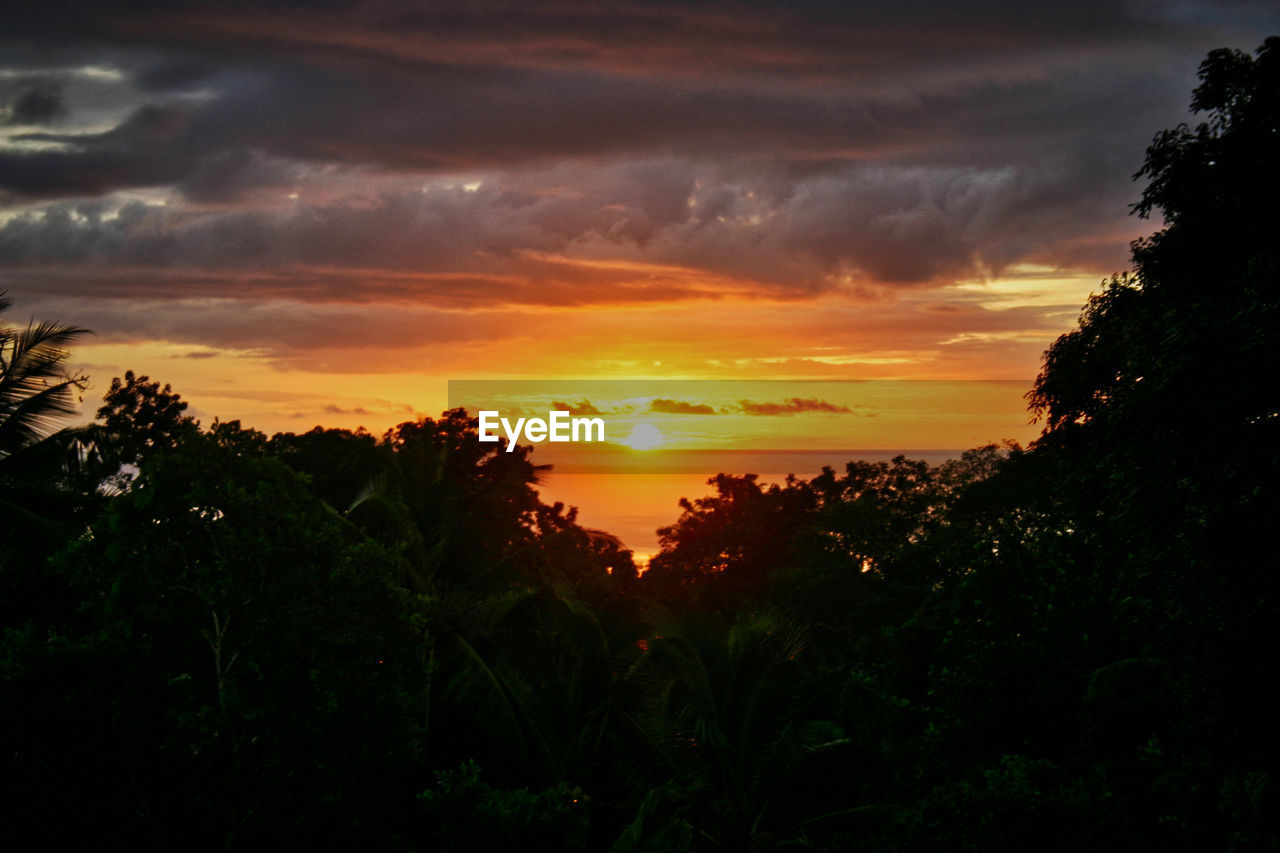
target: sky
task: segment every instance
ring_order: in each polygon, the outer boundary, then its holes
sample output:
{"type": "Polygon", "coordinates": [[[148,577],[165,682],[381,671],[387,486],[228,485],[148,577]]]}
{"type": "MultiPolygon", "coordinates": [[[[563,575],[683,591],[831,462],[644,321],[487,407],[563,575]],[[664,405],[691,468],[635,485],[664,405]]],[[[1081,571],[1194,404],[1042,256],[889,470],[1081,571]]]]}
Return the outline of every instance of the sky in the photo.
{"type": "Polygon", "coordinates": [[[864,2],[457,2],[166,3],[8,3],[0,39],[0,285],[16,302],[9,319],[49,318],[93,329],[74,357],[94,381],[85,409],[126,369],[172,384],[204,422],[237,418],[264,431],[363,425],[375,431],[446,407],[449,379],[529,379],[1018,380],[1029,384],[1050,341],[1073,325],[1088,294],[1128,265],[1130,241],[1159,227],[1128,214],[1142,190],[1132,179],[1155,132],[1185,120],[1198,62],[1214,47],[1254,49],[1280,28],[1280,7],[1272,2],[864,2]]]}

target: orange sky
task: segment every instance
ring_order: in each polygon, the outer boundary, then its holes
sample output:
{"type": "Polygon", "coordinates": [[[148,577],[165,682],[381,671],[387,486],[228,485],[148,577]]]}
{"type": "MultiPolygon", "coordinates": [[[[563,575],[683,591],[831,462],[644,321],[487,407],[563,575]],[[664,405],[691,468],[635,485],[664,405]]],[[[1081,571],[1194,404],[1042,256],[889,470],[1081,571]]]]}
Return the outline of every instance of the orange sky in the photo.
{"type": "MultiPolygon", "coordinates": [[[[447,407],[449,379],[653,378],[658,379],[1008,379],[1030,384],[1047,343],[1072,326],[1087,295],[1100,285],[1097,274],[1030,270],[1016,275],[864,301],[841,295],[786,301],[737,297],[636,306],[473,310],[458,313],[457,324],[484,330],[465,340],[399,342],[391,333],[346,346],[338,334],[323,347],[281,354],[253,348],[213,348],[176,340],[103,341],[93,338],[77,347],[76,359],[100,389],[129,368],[173,384],[203,421],[237,419],[268,432],[307,429],[314,425],[364,427],[376,432],[416,415],[436,416],[447,407]]],[[[396,327],[412,323],[417,307],[376,306],[396,327]]],[[[970,432],[927,441],[923,446],[965,446],[988,437],[970,432]]],[[[364,306],[319,305],[325,313],[360,312],[364,306]]],[[[993,439],[1026,435],[989,435],[993,439]]]]}

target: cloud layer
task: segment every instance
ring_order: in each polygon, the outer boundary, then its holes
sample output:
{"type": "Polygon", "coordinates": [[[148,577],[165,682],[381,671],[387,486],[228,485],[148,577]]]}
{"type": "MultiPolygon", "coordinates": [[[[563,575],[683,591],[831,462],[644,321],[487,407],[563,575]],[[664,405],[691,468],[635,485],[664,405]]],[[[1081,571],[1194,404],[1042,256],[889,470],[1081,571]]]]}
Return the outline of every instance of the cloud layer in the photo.
{"type": "MultiPolygon", "coordinates": [[[[423,342],[519,341],[557,324],[548,311],[636,311],[683,305],[709,322],[728,306],[818,304],[881,306],[907,298],[928,300],[880,318],[903,336],[880,351],[991,344],[1000,335],[1062,327],[1042,309],[995,317],[949,287],[1029,268],[1103,274],[1125,266],[1128,241],[1149,228],[1126,215],[1139,190],[1129,182],[1153,133],[1183,119],[1196,64],[1210,48],[1252,48],[1280,24],[1275,5],[1261,2],[1078,3],[1032,8],[1004,3],[628,3],[550,2],[226,4],[171,3],[15,4],[0,40],[0,286],[39,307],[69,307],[109,340],[160,340],[255,351],[308,368],[336,362],[337,347],[412,347],[423,342]]],[[[834,346],[818,312],[804,321],[817,346],[834,346]]],[[[784,365],[798,356],[776,345],[764,356],[784,365]]]]}

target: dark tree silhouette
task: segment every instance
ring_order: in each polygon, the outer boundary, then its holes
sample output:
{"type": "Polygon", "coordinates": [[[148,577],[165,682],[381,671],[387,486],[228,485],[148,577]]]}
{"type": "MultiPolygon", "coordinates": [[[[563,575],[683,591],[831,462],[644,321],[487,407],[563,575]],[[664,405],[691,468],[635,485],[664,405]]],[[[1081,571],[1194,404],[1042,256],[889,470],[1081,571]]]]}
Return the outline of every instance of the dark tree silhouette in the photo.
{"type": "MultiPolygon", "coordinates": [[[[75,396],[86,387],[86,377],[68,372],[64,363],[69,356],[68,345],[89,332],[84,328],[49,322],[31,323],[25,328],[14,328],[0,320],[0,462],[26,446],[53,432],[60,420],[76,413],[75,396]]],[[[0,312],[7,310],[13,303],[0,291],[0,312]]]]}
{"type": "MultiPolygon", "coordinates": [[[[41,578],[43,561],[73,536],[98,502],[82,476],[93,455],[83,430],[57,427],[77,411],[77,398],[87,385],[87,377],[67,370],[68,346],[89,332],[82,328],[58,323],[33,322],[22,328],[11,326],[0,317],[0,619],[21,612],[46,614],[60,596],[41,578]]],[[[13,304],[0,291],[0,314],[13,304]]]]}
{"type": "Polygon", "coordinates": [[[196,434],[199,424],[195,419],[184,414],[189,405],[169,386],[150,381],[148,376],[137,376],[128,370],[123,378],[114,377],[96,416],[101,425],[101,443],[107,450],[106,455],[117,465],[137,465],[156,452],[174,449],[183,438],[196,434]]]}

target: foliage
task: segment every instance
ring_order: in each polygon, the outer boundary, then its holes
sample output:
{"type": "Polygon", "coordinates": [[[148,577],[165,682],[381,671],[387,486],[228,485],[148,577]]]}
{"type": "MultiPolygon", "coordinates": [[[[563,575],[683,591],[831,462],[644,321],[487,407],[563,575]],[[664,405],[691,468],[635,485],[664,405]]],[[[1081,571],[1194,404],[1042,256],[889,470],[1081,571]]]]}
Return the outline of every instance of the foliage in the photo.
{"type": "Polygon", "coordinates": [[[184,413],[188,406],[167,384],[162,387],[159,382],[150,382],[148,375],[138,376],[128,370],[123,378],[114,378],[97,413],[104,439],[103,444],[111,449],[110,462],[116,466],[136,466],[158,451],[171,450],[184,438],[197,433],[199,422],[184,413]]]}
{"type": "MultiPolygon", "coordinates": [[[[106,800],[114,814],[99,814],[94,788],[64,788],[62,798],[73,808],[88,808],[113,831],[162,845],[175,844],[188,833],[242,843],[305,844],[346,837],[359,825],[376,834],[395,798],[386,785],[414,754],[418,684],[423,677],[413,599],[387,582],[385,555],[306,491],[296,475],[278,462],[228,451],[213,434],[197,436],[152,459],[129,493],[119,498],[53,566],[86,602],[57,629],[102,670],[88,678],[98,710],[91,728],[112,745],[102,760],[121,760],[137,777],[106,800]]],[[[6,722],[43,766],[24,769],[39,776],[74,772],[68,758],[103,774],[110,765],[63,754],[44,722],[49,687],[46,663],[59,663],[60,651],[28,646],[14,688],[29,699],[6,722]]]]}
{"type": "MultiPolygon", "coordinates": [[[[77,412],[73,399],[86,385],[86,377],[66,371],[64,363],[69,356],[68,345],[89,332],[82,328],[57,323],[33,322],[24,329],[14,328],[0,320],[0,464],[16,452],[53,431],[60,419],[77,412]]],[[[7,310],[13,303],[0,291],[0,312],[7,310]]]]}
{"type": "MultiPolygon", "coordinates": [[[[63,591],[42,582],[39,571],[44,561],[66,541],[77,525],[98,504],[81,475],[92,459],[81,430],[55,428],[77,411],[77,398],[87,385],[87,378],[67,370],[68,346],[89,331],[78,327],[50,322],[35,322],[18,329],[0,319],[0,618],[7,620],[23,613],[43,613],[63,591]]],[[[0,314],[13,304],[0,291],[0,314]]]]}
{"type": "Polygon", "coordinates": [[[563,783],[535,794],[525,789],[509,790],[497,789],[479,780],[479,766],[468,760],[456,771],[438,772],[436,784],[418,797],[433,827],[438,849],[444,853],[484,853],[495,850],[564,851],[586,850],[588,824],[585,799],[582,792],[563,783]]]}

